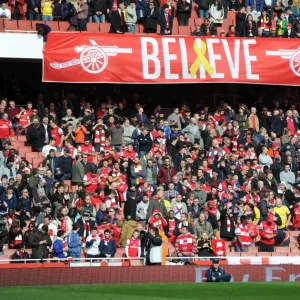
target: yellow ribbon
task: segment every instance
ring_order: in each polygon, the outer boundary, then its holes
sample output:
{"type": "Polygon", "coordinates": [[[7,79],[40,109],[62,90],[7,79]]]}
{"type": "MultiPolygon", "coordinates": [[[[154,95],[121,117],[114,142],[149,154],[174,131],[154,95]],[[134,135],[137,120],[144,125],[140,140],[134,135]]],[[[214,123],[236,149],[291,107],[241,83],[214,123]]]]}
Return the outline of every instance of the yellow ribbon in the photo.
{"type": "Polygon", "coordinates": [[[208,61],[205,56],[206,50],[207,49],[206,45],[202,40],[201,43],[201,50],[198,46],[196,42],[194,40],[193,49],[197,55],[197,57],[192,65],[189,70],[190,70],[190,74],[194,77],[201,65],[203,65],[208,74],[211,76],[215,71],[208,61]]]}

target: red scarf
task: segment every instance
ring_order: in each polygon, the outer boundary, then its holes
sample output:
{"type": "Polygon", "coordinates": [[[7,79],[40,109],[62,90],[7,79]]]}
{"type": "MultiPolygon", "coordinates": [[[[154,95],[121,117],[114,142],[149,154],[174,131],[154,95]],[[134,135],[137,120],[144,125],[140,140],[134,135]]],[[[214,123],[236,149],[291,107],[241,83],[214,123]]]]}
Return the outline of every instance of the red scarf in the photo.
{"type": "Polygon", "coordinates": [[[61,229],[65,234],[66,232],[66,227],[67,217],[64,217],[61,223],[61,229]]]}
{"type": "Polygon", "coordinates": [[[113,168],[112,173],[112,177],[119,177],[121,173],[120,174],[120,170],[115,170],[117,169],[113,168]]]}
{"type": "Polygon", "coordinates": [[[86,223],[84,219],[82,219],[83,221],[84,232],[83,233],[82,242],[85,243],[86,241],[87,236],[91,235],[90,234],[90,223],[86,223]]]}
{"type": "Polygon", "coordinates": [[[227,214],[226,217],[226,222],[227,228],[227,232],[230,232],[231,229],[231,225],[230,218],[227,214]]]}
{"type": "Polygon", "coordinates": [[[100,144],[102,147],[105,146],[105,132],[102,128],[101,130],[96,130],[95,132],[94,143],[96,144],[100,144]]]}

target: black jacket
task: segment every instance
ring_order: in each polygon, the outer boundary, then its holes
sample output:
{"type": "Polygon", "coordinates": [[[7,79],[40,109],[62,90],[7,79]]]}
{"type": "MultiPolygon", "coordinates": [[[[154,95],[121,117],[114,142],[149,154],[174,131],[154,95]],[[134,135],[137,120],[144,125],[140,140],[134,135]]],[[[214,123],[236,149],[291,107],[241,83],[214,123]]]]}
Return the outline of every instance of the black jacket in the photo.
{"type": "Polygon", "coordinates": [[[177,13],[178,19],[183,19],[181,20],[188,19],[189,19],[191,15],[191,8],[192,10],[191,4],[186,1],[185,4],[181,1],[183,0],[179,0],[177,4],[177,13]],[[186,10],[187,6],[190,9],[186,10]]]}
{"type": "Polygon", "coordinates": [[[152,142],[152,140],[149,133],[147,135],[141,134],[139,135],[137,139],[139,146],[139,151],[143,151],[148,152],[151,150],[152,142]]]}
{"type": "MultiPolygon", "coordinates": [[[[217,31],[215,27],[214,23],[210,23],[209,28],[210,36],[214,36],[212,35],[216,36],[217,35],[217,31]]],[[[205,23],[201,24],[200,30],[203,36],[206,36],[207,34],[207,28],[205,24],[203,24],[205,23]]]]}
{"type": "Polygon", "coordinates": [[[252,27],[250,30],[250,23],[246,21],[244,25],[243,36],[246,37],[252,37],[257,36],[257,26],[256,22],[252,21],[252,27]]]}
{"type": "Polygon", "coordinates": [[[128,197],[126,203],[125,201],[124,212],[124,216],[126,220],[128,215],[132,216],[131,217],[133,221],[134,220],[136,219],[136,200],[132,198],[128,197]]]}
{"type": "MultiPolygon", "coordinates": [[[[122,12],[124,17],[124,21],[123,19],[124,24],[122,26],[121,17],[119,11],[120,10],[116,10],[111,13],[111,22],[110,33],[117,33],[117,31],[119,31],[123,33],[125,32],[127,27],[125,25],[125,11],[122,12]]],[[[103,119],[104,123],[106,122],[103,119]]]]}
{"type": "Polygon", "coordinates": [[[271,127],[271,131],[277,134],[275,135],[278,137],[282,135],[282,126],[281,126],[282,124],[279,113],[278,115],[274,115],[272,119],[271,127]]]}
{"type": "Polygon", "coordinates": [[[106,14],[107,9],[110,7],[110,1],[104,0],[91,0],[91,2],[89,4],[94,15],[97,12],[103,12],[101,13],[106,14]]]}
{"type": "Polygon", "coordinates": [[[144,22],[144,27],[146,30],[149,29],[156,29],[157,27],[159,15],[158,9],[155,7],[153,10],[152,14],[151,15],[151,11],[149,8],[146,12],[146,17],[144,22]]]}
{"type": "Polygon", "coordinates": [[[243,36],[243,31],[246,18],[246,13],[244,13],[238,12],[236,15],[236,31],[238,34],[238,36],[243,36]]]}
{"type": "Polygon", "coordinates": [[[212,3],[212,1],[210,0],[197,0],[195,1],[198,6],[199,11],[200,9],[203,10],[208,10],[212,3]]]}
{"type": "Polygon", "coordinates": [[[30,125],[27,130],[26,137],[27,141],[30,146],[32,146],[33,150],[36,150],[42,148],[45,144],[45,130],[43,126],[41,125],[37,127],[37,128],[32,125],[30,125]]]}
{"type": "Polygon", "coordinates": [[[49,254],[48,247],[52,245],[52,242],[50,237],[48,233],[43,235],[41,231],[37,231],[33,236],[31,245],[32,247],[32,259],[47,259],[49,254]],[[46,240],[46,244],[40,244],[41,241],[45,240],[46,240]]]}

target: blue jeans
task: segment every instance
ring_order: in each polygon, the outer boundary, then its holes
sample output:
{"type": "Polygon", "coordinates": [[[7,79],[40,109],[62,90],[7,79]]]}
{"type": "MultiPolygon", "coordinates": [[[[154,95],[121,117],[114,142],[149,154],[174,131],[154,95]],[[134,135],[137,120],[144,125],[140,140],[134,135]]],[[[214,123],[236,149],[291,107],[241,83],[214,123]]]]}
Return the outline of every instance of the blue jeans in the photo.
{"type": "Polygon", "coordinates": [[[42,16],[42,20],[45,21],[53,21],[53,16],[42,16]]]}
{"type": "Polygon", "coordinates": [[[236,252],[249,252],[249,248],[247,247],[246,246],[244,251],[242,249],[242,247],[235,245],[235,250],[236,252]]]}
{"type": "Polygon", "coordinates": [[[199,18],[208,18],[209,16],[209,10],[201,10],[200,8],[199,13],[199,18]]]}
{"type": "Polygon", "coordinates": [[[40,14],[38,13],[36,13],[32,11],[28,11],[27,14],[28,20],[32,21],[33,20],[40,20],[41,18],[40,19],[40,14]]]}
{"type": "Polygon", "coordinates": [[[93,15],[94,21],[97,23],[105,23],[105,15],[103,14],[99,15],[93,15]]]}
{"type": "Polygon", "coordinates": [[[135,34],[136,32],[136,25],[134,24],[127,24],[128,28],[128,31],[131,33],[135,34]]]}

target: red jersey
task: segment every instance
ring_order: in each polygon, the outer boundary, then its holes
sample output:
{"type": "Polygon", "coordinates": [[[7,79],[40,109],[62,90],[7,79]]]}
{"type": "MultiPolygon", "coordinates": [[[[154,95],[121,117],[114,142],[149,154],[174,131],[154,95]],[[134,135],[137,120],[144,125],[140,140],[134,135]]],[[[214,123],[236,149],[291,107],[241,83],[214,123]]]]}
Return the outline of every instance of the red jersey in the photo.
{"type": "Polygon", "coordinates": [[[122,153],[121,151],[119,156],[122,158],[125,157],[129,157],[133,162],[134,158],[138,155],[137,154],[135,151],[131,151],[131,152],[127,150],[123,150],[122,153]]]}
{"type": "Polygon", "coordinates": [[[295,206],[294,210],[293,225],[294,228],[300,228],[300,206],[295,206]]]}
{"type": "Polygon", "coordinates": [[[93,163],[93,158],[92,153],[96,152],[95,151],[95,148],[90,144],[86,146],[85,144],[81,144],[78,148],[78,152],[81,153],[87,154],[88,156],[88,157],[87,161],[91,163],[93,163]]]}
{"type": "Polygon", "coordinates": [[[28,124],[29,126],[30,120],[29,116],[25,113],[26,114],[22,114],[19,119],[19,125],[23,128],[25,128],[28,124]]]}
{"type": "Polygon", "coordinates": [[[135,258],[139,257],[140,253],[140,251],[141,243],[139,238],[136,239],[132,237],[128,239],[126,245],[126,250],[127,256],[131,258],[135,258]]]}
{"type": "Polygon", "coordinates": [[[252,224],[246,224],[246,227],[248,230],[250,238],[250,242],[251,244],[255,243],[256,239],[256,238],[258,235],[258,231],[256,225],[252,224]],[[251,233],[249,232],[252,231],[251,233]]]}
{"type": "Polygon", "coordinates": [[[4,121],[6,120],[0,119],[0,138],[3,139],[8,139],[9,137],[12,132],[12,124],[10,120],[4,121]]]}
{"type": "Polygon", "coordinates": [[[55,146],[58,147],[61,143],[62,142],[63,130],[58,126],[57,126],[51,130],[51,137],[55,139],[55,146]]]}
{"type": "Polygon", "coordinates": [[[185,256],[187,256],[191,254],[192,253],[197,253],[197,244],[195,236],[189,233],[186,235],[182,235],[184,234],[179,235],[176,240],[175,247],[177,253],[181,253],[185,256]]]}
{"type": "Polygon", "coordinates": [[[267,245],[273,245],[275,244],[275,240],[274,237],[270,239],[265,236],[270,235],[276,235],[277,233],[277,227],[275,222],[271,222],[269,225],[266,221],[262,221],[261,225],[260,223],[259,233],[261,237],[260,242],[267,245]]]}
{"type": "Polygon", "coordinates": [[[220,238],[214,238],[211,240],[211,244],[213,252],[215,255],[216,256],[226,256],[226,244],[224,240],[220,238]]]}
{"type": "Polygon", "coordinates": [[[98,188],[98,184],[100,181],[100,175],[98,174],[95,175],[95,177],[92,177],[91,173],[88,173],[84,176],[83,181],[84,182],[88,182],[92,180],[93,180],[93,182],[85,187],[86,192],[90,193],[94,193],[97,189],[98,188]]]}
{"type": "Polygon", "coordinates": [[[249,229],[241,224],[239,224],[236,229],[235,232],[236,236],[239,236],[240,238],[240,242],[238,241],[235,243],[239,246],[241,246],[248,247],[250,244],[250,240],[249,229]],[[241,245],[240,243],[241,241],[241,245]]]}

